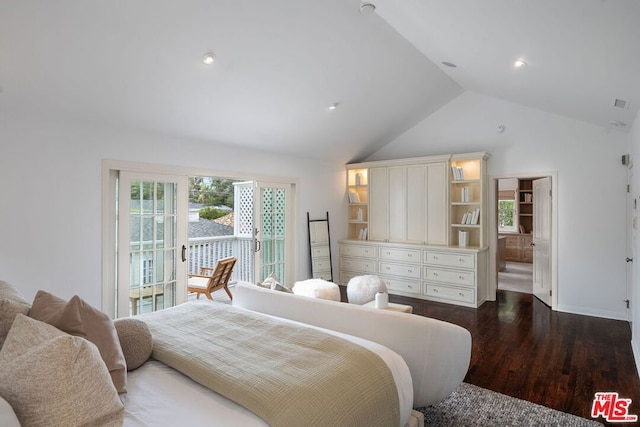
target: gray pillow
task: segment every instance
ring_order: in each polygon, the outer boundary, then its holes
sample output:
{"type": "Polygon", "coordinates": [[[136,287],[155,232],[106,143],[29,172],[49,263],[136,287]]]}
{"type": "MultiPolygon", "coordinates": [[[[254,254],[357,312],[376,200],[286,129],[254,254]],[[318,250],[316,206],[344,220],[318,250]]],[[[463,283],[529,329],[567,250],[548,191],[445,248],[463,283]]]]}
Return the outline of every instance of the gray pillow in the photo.
{"type": "Polygon", "coordinates": [[[30,309],[30,304],[17,290],[14,286],[4,281],[0,281],[0,348],[1,348],[17,314],[21,314],[26,315],[30,309]]]}
{"type": "Polygon", "coordinates": [[[52,326],[18,313],[0,352],[0,396],[10,404],[22,425],[27,426],[35,425],[66,426],[95,425],[105,426],[122,425],[124,408],[105,365],[96,346],[84,338],[69,335],[52,326]]]}
{"type": "Polygon", "coordinates": [[[116,329],[122,350],[125,358],[128,372],[136,369],[145,363],[151,355],[153,348],[153,339],[149,328],[146,323],[138,319],[130,318],[121,318],[113,321],[114,325],[116,329]]]}

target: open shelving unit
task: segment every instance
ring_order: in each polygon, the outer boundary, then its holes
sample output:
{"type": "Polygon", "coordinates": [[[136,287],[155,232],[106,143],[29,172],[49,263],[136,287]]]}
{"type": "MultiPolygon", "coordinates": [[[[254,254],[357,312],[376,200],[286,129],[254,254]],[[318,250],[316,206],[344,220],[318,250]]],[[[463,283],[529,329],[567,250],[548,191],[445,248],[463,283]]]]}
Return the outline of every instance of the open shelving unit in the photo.
{"type": "Polygon", "coordinates": [[[453,155],[451,159],[450,206],[450,245],[455,246],[480,247],[485,246],[486,203],[484,198],[486,183],[486,161],[488,156],[485,152],[460,156],[453,155]],[[467,240],[466,245],[461,240],[461,231],[466,232],[467,240]]]}
{"type": "Polygon", "coordinates": [[[369,197],[368,172],[368,168],[356,168],[347,170],[347,196],[349,201],[348,206],[348,239],[356,239],[367,240],[368,226],[368,205],[369,197]]]}

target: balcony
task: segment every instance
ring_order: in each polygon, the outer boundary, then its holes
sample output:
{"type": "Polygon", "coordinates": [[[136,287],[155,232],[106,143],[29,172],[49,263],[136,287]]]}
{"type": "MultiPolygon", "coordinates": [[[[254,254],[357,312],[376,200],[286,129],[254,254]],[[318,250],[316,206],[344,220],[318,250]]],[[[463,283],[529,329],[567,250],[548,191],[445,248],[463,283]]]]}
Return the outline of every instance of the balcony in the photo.
{"type": "MultiPolygon", "coordinates": [[[[233,293],[233,284],[238,281],[254,282],[254,263],[253,240],[250,238],[234,236],[219,236],[213,237],[189,238],[188,243],[188,261],[187,274],[200,274],[200,267],[215,267],[219,259],[231,256],[237,257],[237,261],[230,280],[230,287],[233,293]]],[[[164,308],[164,298],[173,299],[173,286],[151,285],[153,278],[151,265],[148,260],[143,260],[141,264],[137,262],[132,262],[132,273],[139,277],[135,266],[142,268],[142,278],[144,285],[140,286],[130,286],[130,311],[131,315],[145,313],[164,308]]],[[[214,299],[229,301],[228,297],[224,291],[214,292],[214,299]]],[[[189,301],[195,299],[195,294],[187,296],[189,301]]]]}

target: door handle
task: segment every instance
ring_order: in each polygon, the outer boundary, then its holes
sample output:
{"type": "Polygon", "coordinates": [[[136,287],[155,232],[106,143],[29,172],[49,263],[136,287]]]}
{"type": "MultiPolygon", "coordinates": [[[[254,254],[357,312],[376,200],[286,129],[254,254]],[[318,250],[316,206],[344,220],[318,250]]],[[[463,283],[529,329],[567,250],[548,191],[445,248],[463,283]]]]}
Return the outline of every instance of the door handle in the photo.
{"type": "Polygon", "coordinates": [[[534,244],[532,241],[531,246],[535,246],[535,242],[534,244]]]}
{"type": "Polygon", "coordinates": [[[633,262],[633,258],[627,257],[626,260],[627,263],[632,262],[633,262]]]}
{"type": "Polygon", "coordinates": [[[257,239],[255,239],[254,252],[259,252],[261,248],[261,241],[257,239]]]}
{"type": "Polygon", "coordinates": [[[186,246],[184,245],[182,245],[182,252],[181,259],[182,257],[182,262],[185,262],[186,260],[186,246]]]}

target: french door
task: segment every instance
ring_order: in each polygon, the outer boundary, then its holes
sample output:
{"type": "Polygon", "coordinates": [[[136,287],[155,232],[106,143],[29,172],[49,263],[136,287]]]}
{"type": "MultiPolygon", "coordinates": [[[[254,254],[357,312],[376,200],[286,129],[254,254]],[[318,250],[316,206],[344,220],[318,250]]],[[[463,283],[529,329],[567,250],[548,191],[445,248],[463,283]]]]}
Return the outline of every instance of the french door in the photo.
{"type": "Polygon", "coordinates": [[[186,264],[188,176],[120,171],[118,182],[117,213],[117,317],[124,317],[169,307],[182,303],[186,300],[186,264]]]}
{"type": "Polygon", "coordinates": [[[254,234],[256,255],[254,260],[256,279],[261,281],[272,273],[275,273],[282,284],[289,284],[293,278],[292,263],[293,225],[293,219],[291,197],[291,183],[256,182],[254,197],[254,234]]]}

